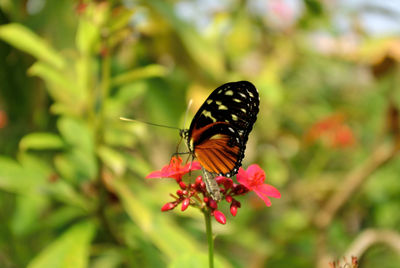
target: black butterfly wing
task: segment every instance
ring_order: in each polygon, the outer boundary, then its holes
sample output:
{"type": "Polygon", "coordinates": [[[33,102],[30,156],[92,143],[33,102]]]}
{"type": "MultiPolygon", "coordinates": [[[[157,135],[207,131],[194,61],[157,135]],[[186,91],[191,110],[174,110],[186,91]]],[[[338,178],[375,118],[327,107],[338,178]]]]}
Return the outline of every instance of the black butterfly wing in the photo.
{"type": "Polygon", "coordinates": [[[259,95],[257,90],[253,84],[247,81],[238,81],[224,84],[213,91],[200,108],[194,117],[190,126],[188,134],[188,142],[190,150],[194,153],[201,164],[207,171],[226,176],[232,176],[236,174],[244,155],[249,134],[256,120],[259,109],[259,95]]]}

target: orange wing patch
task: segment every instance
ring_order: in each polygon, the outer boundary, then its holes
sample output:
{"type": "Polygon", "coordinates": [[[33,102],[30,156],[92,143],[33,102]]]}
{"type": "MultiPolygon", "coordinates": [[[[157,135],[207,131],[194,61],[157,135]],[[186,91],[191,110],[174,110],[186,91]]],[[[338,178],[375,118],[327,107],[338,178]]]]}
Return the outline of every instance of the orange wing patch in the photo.
{"type": "Polygon", "coordinates": [[[209,139],[200,144],[196,146],[194,152],[201,165],[208,171],[212,173],[223,174],[227,174],[235,167],[240,149],[238,146],[229,147],[228,143],[230,139],[229,136],[221,134],[216,134],[209,139]]]}

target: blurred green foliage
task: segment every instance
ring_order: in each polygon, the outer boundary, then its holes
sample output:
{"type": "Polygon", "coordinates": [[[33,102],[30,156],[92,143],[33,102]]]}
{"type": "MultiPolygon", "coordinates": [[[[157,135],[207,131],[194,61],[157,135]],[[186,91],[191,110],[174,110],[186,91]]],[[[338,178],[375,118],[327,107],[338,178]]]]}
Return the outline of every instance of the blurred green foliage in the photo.
{"type": "MultiPolygon", "coordinates": [[[[211,12],[206,27],[197,27],[177,10],[189,2],[155,0],[141,1],[1,0],[0,8],[0,186],[0,267],[206,267],[207,259],[202,215],[196,211],[161,213],[160,209],[174,190],[174,184],[165,180],[153,181],[143,179],[150,171],[168,163],[178,141],[178,132],[136,123],[121,122],[118,117],[123,116],[171,126],[183,126],[186,103],[193,98],[192,115],[214,88],[227,81],[250,80],[259,88],[261,99],[260,114],[250,137],[244,164],[259,163],[267,172],[267,182],[281,190],[282,198],[266,209],[256,198],[242,199],[242,207],[236,217],[229,217],[226,226],[215,225],[216,239],[217,267],[329,267],[329,262],[341,258],[356,238],[367,228],[400,231],[400,163],[395,154],[399,143],[399,78],[400,42],[398,37],[376,38],[367,35],[356,22],[348,33],[337,34],[333,18],[334,11],[319,1],[310,0],[298,1],[303,9],[296,18],[286,5],[271,7],[281,24],[249,8],[249,1],[233,1],[227,8],[211,12]],[[325,225],[318,222],[329,199],[352,182],[356,168],[366,173],[361,182],[349,196],[343,195],[343,204],[325,225]],[[380,162],[377,147],[393,148],[393,153],[380,162]]],[[[363,267],[396,267],[400,260],[399,254],[383,241],[362,254],[359,260],[363,267]]]]}

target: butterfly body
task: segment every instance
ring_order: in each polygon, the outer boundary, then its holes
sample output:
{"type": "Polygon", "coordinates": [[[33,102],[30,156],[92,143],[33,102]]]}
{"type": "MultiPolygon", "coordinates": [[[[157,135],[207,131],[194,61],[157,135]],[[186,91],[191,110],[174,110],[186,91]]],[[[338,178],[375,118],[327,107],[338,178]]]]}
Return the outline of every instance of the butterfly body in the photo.
{"type": "Polygon", "coordinates": [[[224,84],[213,91],[196,113],[191,123],[189,130],[186,130],[180,133],[186,140],[190,153],[195,156],[206,171],[210,173],[228,177],[234,176],[237,172],[243,159],[249,134],[256,120],[259,109],[259,95],[257,90],[253,84],[247,81],[238,81],[224,84]]]}

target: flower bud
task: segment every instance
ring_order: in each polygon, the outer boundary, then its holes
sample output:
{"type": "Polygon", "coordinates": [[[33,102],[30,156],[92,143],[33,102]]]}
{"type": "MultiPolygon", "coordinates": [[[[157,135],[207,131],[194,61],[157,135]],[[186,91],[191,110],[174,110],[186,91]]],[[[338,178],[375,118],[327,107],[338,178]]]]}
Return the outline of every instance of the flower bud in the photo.
{"type": "Polygon", "coordinates": [[[233,205],[239,208],[241,207],[241,203],[238,201],[234,199],[233,198],[232,205],[233,205]]]}
{"type": "Polygon", "coordinates": [[[166,203],[161,209],[162,212],[166,211],[171,210],[176,207],[177,204],[173,202],[168,202],[170,203],[166,203]]]}
{"type": "Polygon", "coordinates": [[[218,207],[217,202],[215,200],[211,199],[210,198],[208,204],[210,208],[215,209],[219,208],[218,207]]]}
{"type": "Polygon", "coordinates": [[[247,187],[241,184],[237,185],[235,185],[234,188],[234,190],[233,190],[236,195],[241,195],[247,193],[249,191],[247,187]]]}
{"type": "Polygon", "coordinates": [[[232,203],[230,207],[230,211],[233,216],[236,216],[238,207],[233,203],[232,203]]]}
{"type": "Polygon", "coordinates": [[[180,181],[179,184],[180,188],[183,190],[187,188],[187,185],[182,181],[180,181]]]}
{"type": "Polygon", "coordinates": [[[179,189],[179,190],[176,191],[176,194],[179,196],[183,196],[183,191],[179,189]]]}
{"type": "Polygon", "coordinates": [[[200,176],[198,176],[195,181],[195,184],[198,185],[202,182],[202,177],[200,176]]]}
{"type": "Polygon", "coordinates": [[[225,197],[225,200],[229,203],[231,203],[233,199],[232,196],[228,195],[225,197]]]}
{"type": "Polygon", "coordinates": [[[190,203],[190,199],[189,198],[185,198],[187,199],[184,199],[182,203],[181,210],[182,211],[186,210],[190,203]]]}
{"type": "Polygon", "coordinates": [[[224,181],[224,182],[223,184],[226,190],[227,188],[227,190],[233,187],[233,183],[232,179],[228,178],[224,181]]]}
{"type": "Polygon", "coordinates": [[[206,204],[207,203],[209,202],[209,198],[208,197],[204,197],[203,200],[206,204]]]}
{"type": "Polygon", "coordinates": [[[226,178],[221,176],[217,176],[215,179],[218,184],[221,184],[225,182],[226,180],[226,178]]]}
{"type": "Polygon", "coordinates": [[[217,210],[216,210],[213,212],[214,216],[214,217],[219,223],[224,224],[226,223],[226,219],[225,215],[221,212],[217,210]]]}

